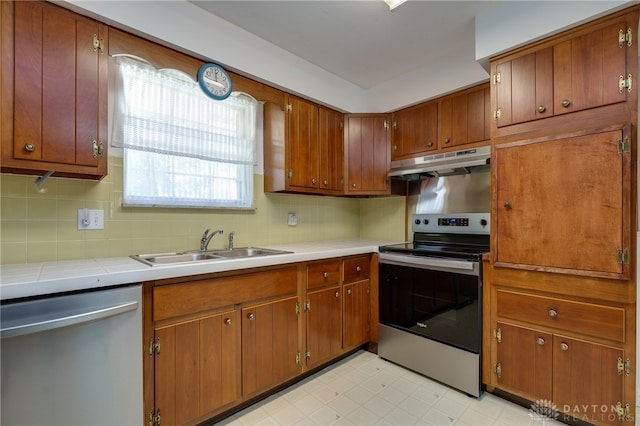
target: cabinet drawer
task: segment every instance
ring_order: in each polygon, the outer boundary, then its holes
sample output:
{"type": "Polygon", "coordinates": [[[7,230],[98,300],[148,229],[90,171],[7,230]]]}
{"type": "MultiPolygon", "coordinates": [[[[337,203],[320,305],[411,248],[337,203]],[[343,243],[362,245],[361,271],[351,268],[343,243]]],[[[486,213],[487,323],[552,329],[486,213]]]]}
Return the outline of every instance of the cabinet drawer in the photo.
{"type": "Polygon", "coordinates": [[[344,267],[343,272],[343,282],[350,282],[362,279],[368,278],[370,271],[370,256],[364,256],[345,260],[343,262],[344,267]]]}
{"type": "Polygon", "coordinates": [[[583,334],[624,343],[624,309],[620,308],[539,296],[530,295],[505,291],[497,291],[497,314],[500,319],[507,318],[583,334]]]}
{"type": "Polygon", "coordinates": [[[153,288],[153,321],[157,321],[207,311],[240,303],[297,293],[297,268],[287,268],[277,270],[237,275],[211,279],[164,285],[158,285],[153,288]]]}
{"type": "Polygon", "coordinates": [[[308,289],[326,286],[326,285],[339,284],[340,276],[340,260],[333,260],[331,261],[311,264],[307,266],[307,287],[308,289]]]}

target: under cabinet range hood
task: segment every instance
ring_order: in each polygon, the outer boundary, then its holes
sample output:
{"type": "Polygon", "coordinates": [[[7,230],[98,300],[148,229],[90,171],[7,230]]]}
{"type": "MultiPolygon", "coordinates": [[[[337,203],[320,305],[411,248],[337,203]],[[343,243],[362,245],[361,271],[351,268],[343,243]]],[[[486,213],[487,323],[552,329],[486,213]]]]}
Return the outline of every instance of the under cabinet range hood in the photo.
{"type": "Polygon", "coordinates": [[[489,145],[475,148],[436,154],[407,159],[392,161],[389,176],[406,180],[418,180],[424,178],[446,176],[464,174],[489,170],[490,156],[491,149],[489,145]]]}

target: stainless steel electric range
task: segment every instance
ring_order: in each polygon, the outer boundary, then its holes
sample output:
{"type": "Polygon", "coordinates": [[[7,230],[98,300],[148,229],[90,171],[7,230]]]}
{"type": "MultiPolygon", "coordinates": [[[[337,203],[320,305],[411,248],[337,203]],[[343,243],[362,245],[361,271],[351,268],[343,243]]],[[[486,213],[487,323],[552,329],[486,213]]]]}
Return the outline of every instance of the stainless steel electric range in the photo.
{"type": "Polygon", "coordinates": [[[482,393],[481,376],[482,283],[482,254],[489,251],[490,213],[463,213],[459,214],[417,214],[413,216],[413,242],[379,247],[379,356],[460,390],[477,398],[482,393]]]}

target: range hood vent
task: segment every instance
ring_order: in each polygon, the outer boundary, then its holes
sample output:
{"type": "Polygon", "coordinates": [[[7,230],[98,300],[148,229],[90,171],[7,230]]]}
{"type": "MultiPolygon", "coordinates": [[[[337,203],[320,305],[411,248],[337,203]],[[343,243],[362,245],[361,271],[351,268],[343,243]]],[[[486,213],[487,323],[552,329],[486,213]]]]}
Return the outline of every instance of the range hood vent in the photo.
{"type": "Polygon", "coordinates": [[[407,180],[418,180],[426,178],[464,174],[489,171],[491,146],[484,146],[476,148],[449,152],[401,160],[392,161],[389,176],[393,178],[397,178],[407,180]]]}

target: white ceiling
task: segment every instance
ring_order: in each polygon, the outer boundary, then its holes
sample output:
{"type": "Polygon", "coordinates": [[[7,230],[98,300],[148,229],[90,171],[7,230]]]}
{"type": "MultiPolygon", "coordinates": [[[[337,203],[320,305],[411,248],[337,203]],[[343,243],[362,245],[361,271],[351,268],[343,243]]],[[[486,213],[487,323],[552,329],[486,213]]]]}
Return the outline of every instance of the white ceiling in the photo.
{"type": "Polygon", "coordinates": [[[501,1],[448,1],[410,0],[391,12],[383,0],[357,0],[233,1],[190,1],[195,5],[351,83],[364,89],[370,89],[401,76],[421,69],[425,69],[459,53],[464,56],[459,63],[477,66],[474,56],[475,16],[496,6],[501,1]]]}

